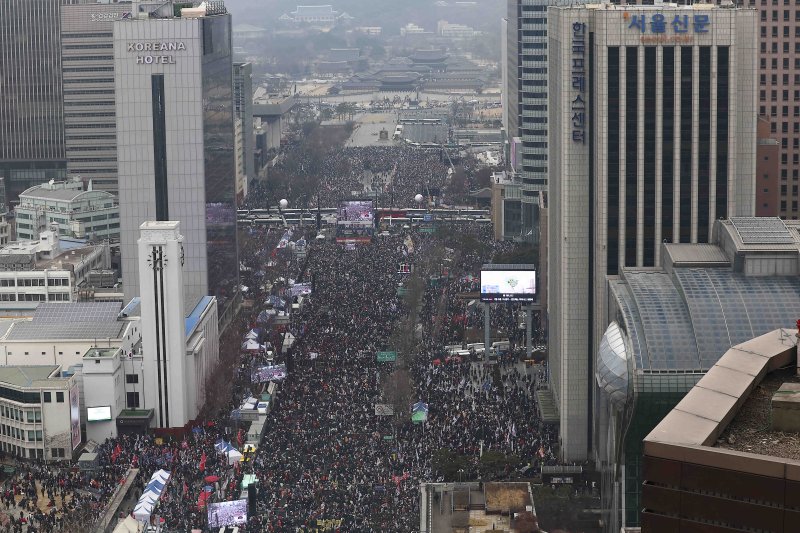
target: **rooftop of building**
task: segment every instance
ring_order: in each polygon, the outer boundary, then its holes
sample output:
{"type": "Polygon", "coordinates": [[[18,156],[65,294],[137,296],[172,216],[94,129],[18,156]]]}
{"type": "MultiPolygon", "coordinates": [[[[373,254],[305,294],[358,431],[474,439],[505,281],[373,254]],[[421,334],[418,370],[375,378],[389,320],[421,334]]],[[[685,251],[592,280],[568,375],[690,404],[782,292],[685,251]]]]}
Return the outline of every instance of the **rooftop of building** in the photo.
{"type": "Polygon", "coordinates": [[[780,329],[772,331],[729,349],[676,406],[644,439],[645,454],[649,456],[683,460],[704,465],[710,461],[719,467],[723,461],[737,469],[757,474],[781,477],[800,474],[800,435],[771,431],[770,426],[771,413],[769,407],[772,394],[784,383],[797,383],[797,329],[780,329]],[[713,448],[721,455],[720,459],[713,459],[703,449],[713,448]]]}
{"type": "Polygon", "coordinates": [[[90,347],[82,357],[85,359],[112,359],[120,352],[120,348],[116,347],[110,348],[94,347],[90,347]]]}
{"type": "Polygon", "coordinates": [[[187,316],[185,322],[185,333],[188,339],[199,324],[202,317],[207,310],[213,303],[215,297],[209,296],[203,296],[198,302],[192,310],[187,316]]]}
{"type": "Polygon", "coordinates": [[[634,10],[663,10],[667,9],[674,10],[683,10],[690,11],[699,10],[728,9],[734,7],[718,6],[712,3],[681,4],[668,2],[663,2],[650,5],[617,4],[616,3],[591,3],[571,5],[567,5],[549,6],[553,8],[569,10],[580,9],[586,9],[602,11],[619,11],[626,12],[634,10]]]}
{"type": "Polygon", "coordinates": [[[441,513],[438,507],[427,515],[428,529],[431,533],[450,533],[454,531],[469,531],[477,533],[488,533],[494,531],[517,531],[511,518],[514,514],[528,510],[535,515],[535,510],[529,483],[523,482],[488,482],[483,484],[482,490],[478,483],[428,483],[423,485],[430,501],[434,500],[434,494],[438,494],[445,504],[441,506],[441,513]]]}
{"type": "Polygon", "coordinates": [[[791,232],[782,222],[752,218],[716,222],[714,229],[716,240],[711,244],[662,244],[661,266],[644,268],[621,268],[618,276],[608,279],[610,301],[618,310],[601,340],[597,356],[597,382],[614,402],[625,402],[634,391],[630,381],[632,375],[677,373],[700,375],[710,369],[729,348],[775,329],[792,326],[800,315],[800,241],[788,244],[791,232]]]}
{"type": "Polygon", "coordinates": [[[156,0],[144,0],[135,4],[138,10],[133,12],[130,18],[125,19],[126,22],[140,20],[163,19],[196,18],[201,18],[228,14],[227,10],[223,0],[196,0],[192,1],[156,0]]]}
{"type": "Polygon", "coordinates": [[[29,388],[55,378],[60,378],[68,381],[68,378],[61,378],[58,374],[61,367],[57,365],[33,365],[29,366],[0,366],[0,383],[8,384],[20,388],[29,388]]]}
{"type": "Polygon", "coordinates": [[[121,304],[117,302],[64,302],[54,303],[42,302],[37,307],[31,319],[13,322],[2,338],[7,341],[73,340],[82,339],[120,339],[126,326],[126,322],[119,319],[121,304]]]}
{"type": "Polygon", "coordinates": [[[85,189],[84,184],[80,181],[64,181],[58,182],[51,180],[47,183],[36,185],[27,189],[20,194],[20,207],[24,208],[26,203],[30,201],[46,201],[75,202],[85,199],[103,199],[112,200],[115,206],[117,203],[114,195],[106,191],[94,190],[91,188],[85,189]]]}
{"type": "Polygon", "coordinates": [[[756,453],[800,461],[800,434],[791,432],[775,431],[770,424],[772,410],[771,406],[773,397],[780,387],[785,384],[800,384],[800,378],[794,365],[788,368],[779,369],[766,375],[763,380],[755,386],[738,412],[714,445],[718,447],[743,452],[756,453]]]}
{"type": "Polygon", "coordinates": [[[86,256],[104,247],[104,244],[92,244],[83,239],[55,238],[51,231],[41,232],[39,240],[31,240],[13,241],[7,245],[0,248],[0,270],[69,270],[81,264],[86,256]]]}
{"type": "MultiPolygon", "coordinates": [[[[197,327],[206,311],[213,305],[215,298],[211,296],[203,296],[194,304],[185,319],[185,333],[187,338],[190,337],[197,327]]],[[[141,297],[135,297],[119,312],[119,316],[123,318],[132,317],[139,317],[141,314],[141,297]]]]}

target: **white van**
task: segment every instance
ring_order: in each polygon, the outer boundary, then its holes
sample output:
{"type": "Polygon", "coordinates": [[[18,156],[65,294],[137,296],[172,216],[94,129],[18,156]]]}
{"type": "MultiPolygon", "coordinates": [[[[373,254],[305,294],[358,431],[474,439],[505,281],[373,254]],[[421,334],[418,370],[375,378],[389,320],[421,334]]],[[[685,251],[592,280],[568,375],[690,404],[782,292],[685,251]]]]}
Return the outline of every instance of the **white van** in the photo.
{"type": "Polygon", "coordinates": [[[445,350],[448,355],[454,355],[458,352],[463,350],[463,348],[461,344],[456,344],[452,345],[449,345],[445,346],[445,350]]]}
{"type": "Polygon", "coordinates": [[[466,346],[467,350],[474,350],[476,354],[481,355],[485,354],[485,344],[483,343],[471,343],[466,346]]]}
{"type": "Polygon", "coordinates": [[[490,350],[494,354],[496,354],[510,350],[510,341],[506,340],[501,341],[493,342],[490,350]]]}

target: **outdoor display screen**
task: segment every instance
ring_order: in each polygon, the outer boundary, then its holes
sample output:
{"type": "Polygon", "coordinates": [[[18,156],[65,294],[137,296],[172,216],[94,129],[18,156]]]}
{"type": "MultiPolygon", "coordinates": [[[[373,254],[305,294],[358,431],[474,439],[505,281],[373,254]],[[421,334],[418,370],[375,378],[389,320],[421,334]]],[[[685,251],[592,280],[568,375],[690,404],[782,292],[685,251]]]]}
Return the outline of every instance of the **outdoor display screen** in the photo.
{"type": "Polygon", "coordinates": [[[253,370],[251,378],[254,383],[260,383],[270,381],[278,381],[286,378],[287,374],[286,365],[272,365],[270,366],[261,366],[253,370]]]}
{"type": "Polygon", "coordinates": [[[500,301],[533,301],[536,293],[536,273],[532,270],[481,270],[481,301],[487,302],[500,301]]]}
{"type": "Polygon", "coordinates": [[[337,214],[337,240],[367,240],[371,239],[374,229],[374,205],[372,200],[344,200],[339,203],[337,214]]]}
{"type": "Polygon", "coordinates": [[[247,499],[242,499],[238,500],[216,503],[212,503],[208,505],[208,523],[209,527],[214,528],[235,525],[242,525],[247,523],[247,499]]]}
{"type": "Polygon", "coordinates": [[[87,422],[100,421],[106,421],[112,419],[110,406],[99,406],[95,407],[87,407],[87,422]]]}

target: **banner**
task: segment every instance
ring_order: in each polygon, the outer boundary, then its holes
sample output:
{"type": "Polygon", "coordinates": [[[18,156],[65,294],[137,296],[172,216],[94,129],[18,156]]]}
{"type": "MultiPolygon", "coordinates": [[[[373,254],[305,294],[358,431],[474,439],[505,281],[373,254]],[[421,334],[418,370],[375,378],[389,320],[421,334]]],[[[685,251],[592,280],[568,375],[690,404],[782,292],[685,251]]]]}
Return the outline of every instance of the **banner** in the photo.
{"type": "Polygon", "coordinates": [[[71,434],[71,443],[73,452],[81,443],[80,414],[80,407],[79,390],[77,384],[73,384],[69,390],[70,410],[71,434]]]}
{"type": "Polygon", "coordinates": [[[293,233],[291,229],[289,229],[284,233],[276,247],[276,248],[280,249],[285,248],[287,247],[289,242],[291,239],[293,233]]]}
{"type": "Polygon", "coordinates": [[[297,283],[288,289],[289,297],[299,296],[299,295],[303,296],[311,294],[312,290],[311,284],[309,281],[304,283],[297,283]]]}
{"type": "Polygon", "coordinates": [[[386,404],[380,404],[376,403],[374,407],[375,415],[378,416],[394,416],[394,409],[392,405],[386,404]]]}
{"type": "Polygon", "coordinates": [[[277,381],[285,379],[287,375],[286,365],[282,364],[280,365],[273,365],[257,367],[252,373],[251,376],[252,382],[257,383],[261,383],[271,381],[277,381]]]}

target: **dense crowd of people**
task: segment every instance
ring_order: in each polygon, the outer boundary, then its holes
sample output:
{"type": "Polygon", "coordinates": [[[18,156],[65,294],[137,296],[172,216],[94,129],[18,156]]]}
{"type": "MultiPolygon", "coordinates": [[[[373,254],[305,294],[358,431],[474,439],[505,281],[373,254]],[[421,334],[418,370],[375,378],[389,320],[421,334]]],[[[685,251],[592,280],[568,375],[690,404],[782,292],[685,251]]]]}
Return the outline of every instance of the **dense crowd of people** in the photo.
{"type": "MultiPolygon", "coordinates": [[[[301,205],[293,201],[295,207],[335,206],[343,198],[348,198],[354,195],[375,198],[379,206],[414,206],[414,197],[418,192],[430,197],[432,192],[440,191],[435,196],[442,196],[452,166],[445,149],[423,150],[407,146],[388,146],[348,147],[324,152],[322,161],[315,163],[313,158],[320,155],[298,150],[291,157],[286,158],[271,171],[278,175],[290,172],[313,173],[319,189],[311,193],[287,182],[287,190],[280,191],[281,196],[291,200],[303,197],[301,205]]],[[[278,197],[270,197],[271,183],[257,184],[249,191],[245,208],[264,208],[277,206],[278,197]]]]}
{"type": "MultiPolygon", "coordinates": [[[[100,469],[86,472],[30,465],[13,477],[2,501],[8,508],[7,532],[72,531],[65,525],[69,515],[93,524],[132,466],[139,470],[133,495],[138,496],[155,470],[167,469],[171,476],[154,514],[169,532],[208,531],[207,505],[242,498],[241,484],[245,474],[257,477],[256,513],[248,516],[243,532],[299,532],[323,530],[346,532],[412,532],[419,528],[419,483],[445,480],[452,475],[439,460],[443,451],[463,459],[463,479],[503,479],[523,473],[534,475],[543,464],[555,463],[555,432],[539,422],[535,391],[543,374],[512,358],[491,365],[486,359],[453,357],[443,347],[463,343],[465,331],[478,325],[483,316],[458,295],[477,290],[479,266],[510,245],[492,242],[489,227],[464,224],[438,234],[425,234],[406,228],[353,247],[326,240],[315,240],[311,231],[297,227],[292,239],[309,241],[307,256],[298,256],[291,246],[278,248],[284,229],[250,228],[240,258],[243,267],[242,282],[255,306],[230,327],[239,329],[232,338],[241,339],[247,331],[259,331],[260,352],[242,351],[236,368],[230,369],[233,382],[229,403],[180,438],[156,438],[152,435],[120,436],[98,446],[100,469]],[[260,393],[264,384],[252,383],[249,368],[269,362],[287,365],[288,376],[280,382],[259,448],[232,465],[214,446],[224,440],[241,449],[246,425],[230,416],[243,400],[260,393]],[[292,281],[312,283],[312,293],[284,327],[272,326],[265,309],[293,300],[287,292],[292,281]],[[479,459],[484,452],[514,458],[502,472],[486,469],[479,459]],[[412,423],[409,406],[421,402],[427,409],[426,421],[412,423]],[[377,351],[398,351],[396,362],[377,362],[377,351]],[[377,416],[376,404],[391,405],[395,416],[377,416]],[[458,246],[465,234],[481,245],[468,248],[458,246]],[[36,500],[45,498],[49,511],[41,511],[36,500]]],[[[384,176],[394,185],[395,203],[409,205],[421,182],[442,188],[448,167],[437,152],[414,152],[406,148],[344,149],[331,157],[320,191],[321,203],[338,200],[343,191],[356,190],[365,171],[384,176]]],[[[497,317],[514,343],[516,312],[508,306],[497,306],[497,317]]]]}

